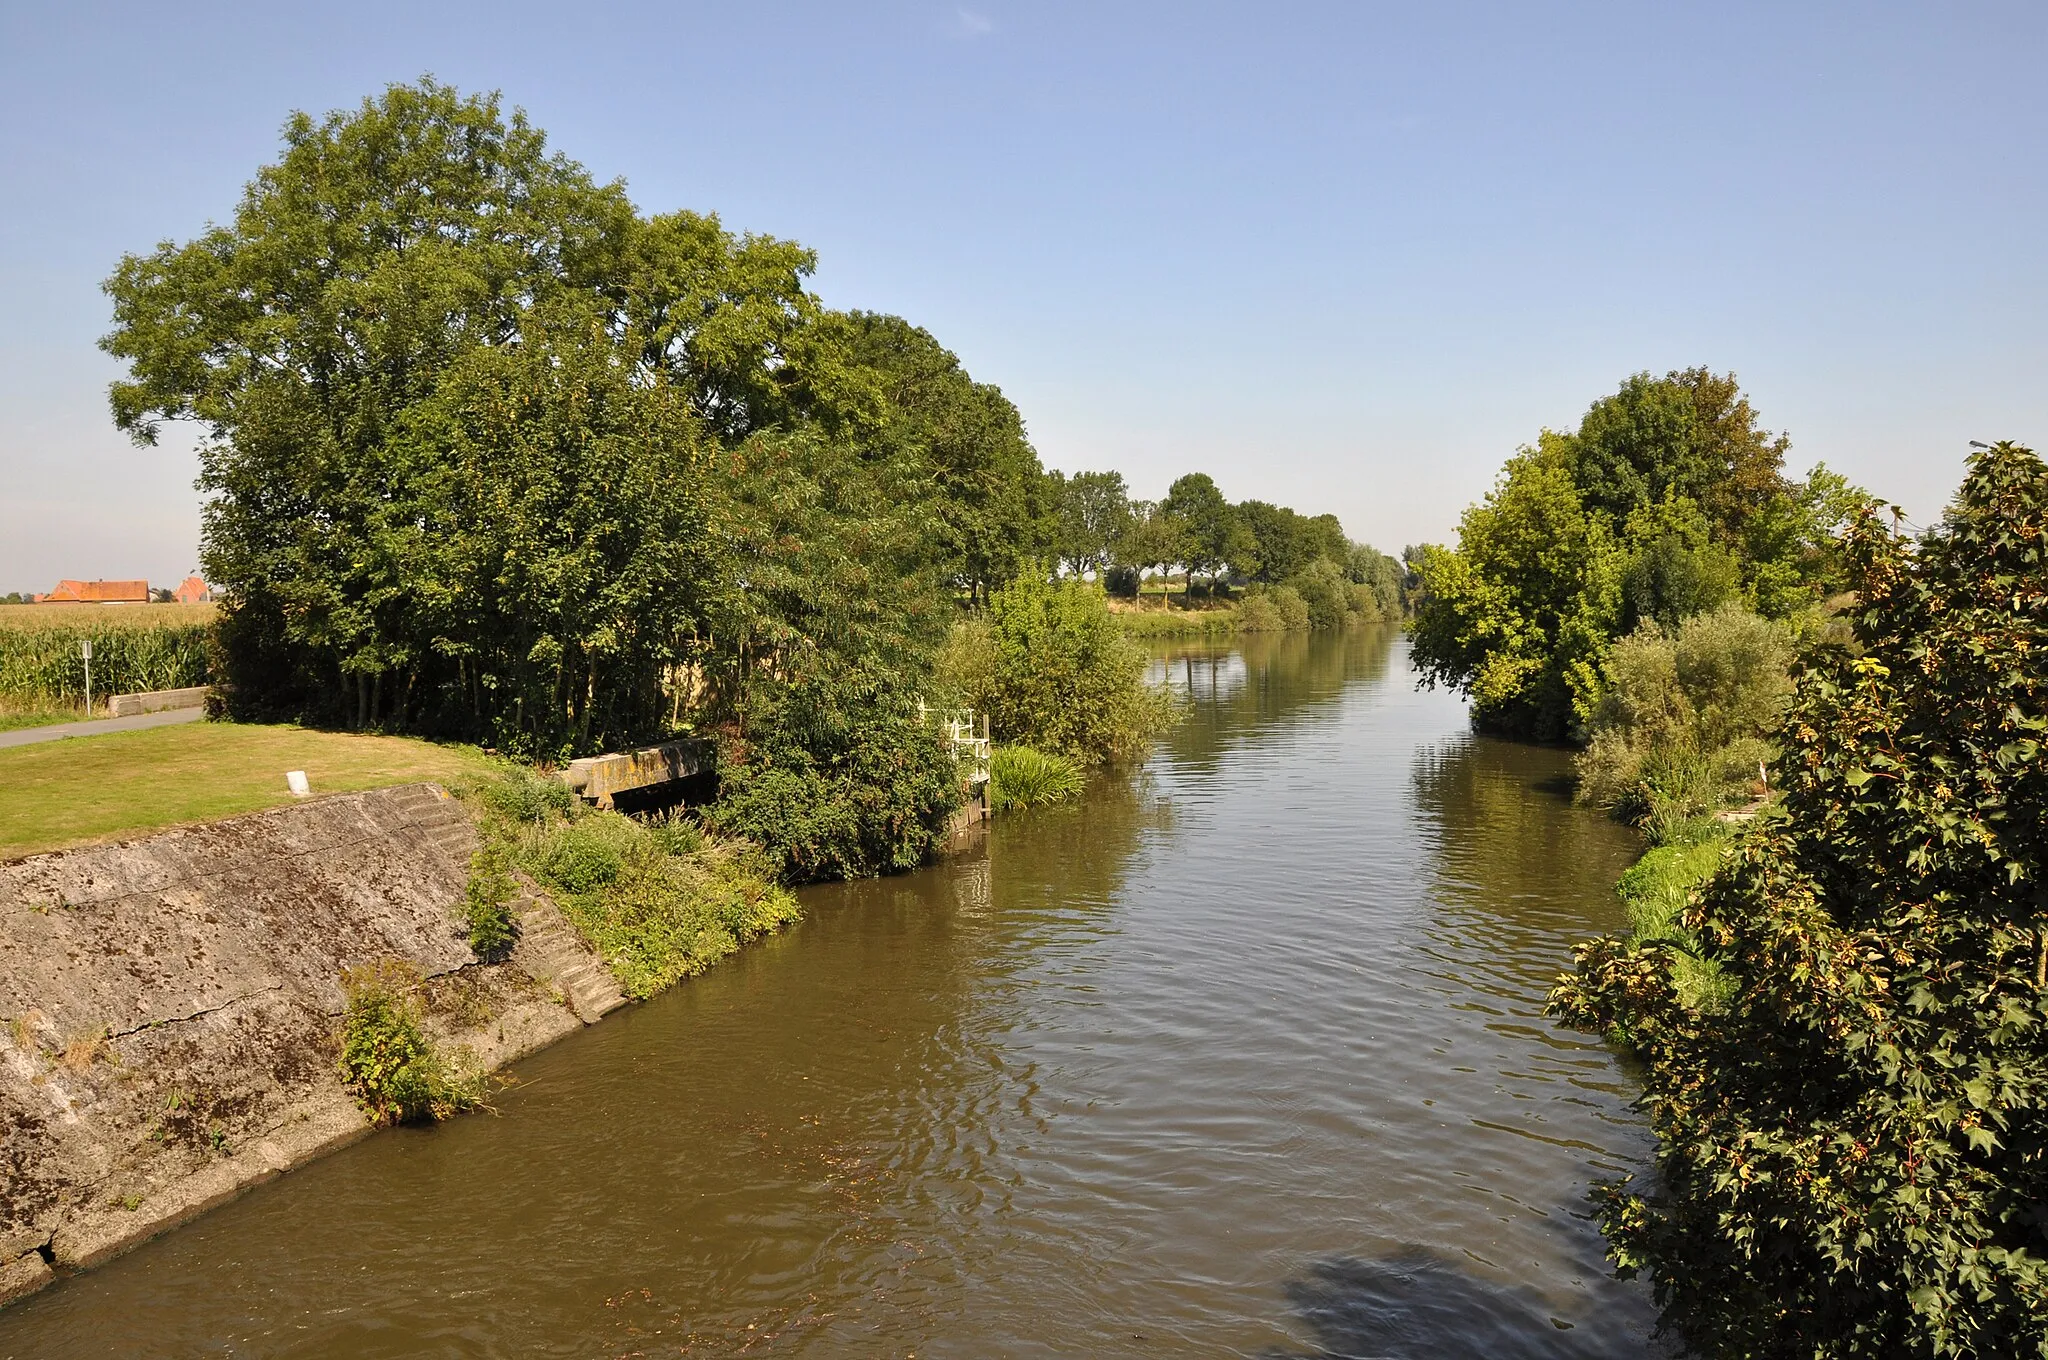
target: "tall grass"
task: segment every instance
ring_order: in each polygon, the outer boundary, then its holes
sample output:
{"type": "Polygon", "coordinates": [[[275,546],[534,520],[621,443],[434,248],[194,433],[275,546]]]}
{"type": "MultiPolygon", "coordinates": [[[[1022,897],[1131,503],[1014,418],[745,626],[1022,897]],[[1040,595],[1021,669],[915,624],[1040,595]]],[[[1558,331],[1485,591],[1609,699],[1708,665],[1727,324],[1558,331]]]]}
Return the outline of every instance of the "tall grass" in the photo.
{"type": "Polygon", "coordinates": [[[113,694],[195,686],[207,683],[207,624],[184,611],[150,621],[142,609],[49,606],[50,614],[34,619],[15,615],[0,626],[0,711],[81,707],[84,701],[86,664],[80,654],[80,643],[91,641],[92,692],[96,699],[113,694]]]}
{"type": "Polygon", "coordinates": [[[990,758],[990,806],[993,811],[1027,808],[1062,801],[1076,796],[1082,791],[1085,781],[1081,768],[1074,762],[1062,756],[1022,746],[996,748],[990,758]]]}

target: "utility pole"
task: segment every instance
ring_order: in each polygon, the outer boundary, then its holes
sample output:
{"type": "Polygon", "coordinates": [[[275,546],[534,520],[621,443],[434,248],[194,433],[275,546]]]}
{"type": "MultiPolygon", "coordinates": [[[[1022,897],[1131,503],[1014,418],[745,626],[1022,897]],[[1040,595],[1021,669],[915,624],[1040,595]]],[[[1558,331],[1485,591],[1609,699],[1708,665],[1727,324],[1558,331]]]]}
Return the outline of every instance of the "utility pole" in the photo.
{"type": "Polygon", "coordinates": [[[80,643],[80,652],[85,668],[85,697],[86,716],[89,720],[92,715],[92,689],[90,664],[92,653],[92,645],[90,639],[82,639],[80,643]]]}

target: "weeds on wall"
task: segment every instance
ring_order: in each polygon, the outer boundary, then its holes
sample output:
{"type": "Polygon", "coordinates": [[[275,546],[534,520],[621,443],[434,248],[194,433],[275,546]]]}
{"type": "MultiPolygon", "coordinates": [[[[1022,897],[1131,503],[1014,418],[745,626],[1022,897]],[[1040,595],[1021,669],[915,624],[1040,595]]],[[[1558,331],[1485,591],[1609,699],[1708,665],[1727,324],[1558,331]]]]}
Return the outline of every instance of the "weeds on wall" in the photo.
{"type": "Polygon", "coordinates": [[[511,915],[511,904],[518,887],[511,870],[511,849],[501,836],[487,836],[472,858],[470,877],[465,890],[464,911],[470,947],[479,959],[487,963],[502,962],[517,941],[517,930],[511,915]]]}
{"type": "Polygon", "coordinates": [[[416,967],[402,959],[388,959],[343,972],[342,981],[347,999],[338,1072],[374,1124],[394,1124],[425,1119],[441,1120],[484,1103],[484,1074],[462,1068],[442,1055],[422,1027],[419,995],[422,978],[416,967]]]}

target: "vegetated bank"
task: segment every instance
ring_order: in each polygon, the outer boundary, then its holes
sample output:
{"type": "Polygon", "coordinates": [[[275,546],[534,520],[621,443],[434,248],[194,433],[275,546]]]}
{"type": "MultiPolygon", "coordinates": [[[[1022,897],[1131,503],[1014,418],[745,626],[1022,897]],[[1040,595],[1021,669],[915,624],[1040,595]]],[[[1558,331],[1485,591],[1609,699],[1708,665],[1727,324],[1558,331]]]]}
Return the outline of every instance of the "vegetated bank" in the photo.
{"type": "Polygon", "coordinates": [[[1641,825],[1653,847],[1619,884],[1635,930],[1586,945],[1551,999],[1554,1014],[1633,1050],[1658,1146],[1658,1183],[1604,1185],[1595,1196],[1617,1269],[1653,1280],[1665,1322],[1703,1355],[1998,1356],[2037,1352],[2048,1318],[2037,1208],[2044,1195],[2037,1144],[2048,1105],[2048,967],[2044,967],[2048,716],[2048,470],[2029,450],[2003,443],[1977,454],[1947,516],[1915,543],[1866,496],[1822,471],[1794,484],[1775,471],[1785,440],[1763,434],[1730,380],[1695,371],[1632,379],[1569,435],[1546,434],[1466,516],[1457,548],[1423,551],[1415,651],[1431,678],[1471,694],[1477,724],[1509,735],[1578,742],[1581,796],[1641,825]]]}

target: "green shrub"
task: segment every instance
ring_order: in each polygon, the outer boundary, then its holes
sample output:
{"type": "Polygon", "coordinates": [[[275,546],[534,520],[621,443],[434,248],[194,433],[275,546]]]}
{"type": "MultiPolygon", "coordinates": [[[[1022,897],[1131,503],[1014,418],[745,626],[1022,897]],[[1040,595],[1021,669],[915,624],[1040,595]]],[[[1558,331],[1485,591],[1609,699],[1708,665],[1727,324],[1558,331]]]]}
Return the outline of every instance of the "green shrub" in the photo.
{"type": "Polygon", "coordinates": [[[800,917],[796,899],[775,883],[774,861],[747,843],[695,836],[695,848],[685,853],[671,852],[684,839],[671,822],[648,829],[617,813],[596,813],[571,825],[529,830],[525,855],[548,879],[565,914],[599,953],[629,996],[643,999],[700,972],[752,940],[800,917]],[[603,876],[555,877],[552,866],[583,866],[598,863],[612,866],[603,876]]]}
{"type": "Polygon", "coordinates": [[[1311,627],[1311,616],[1309,608],[1302,596],[1292,586],[1282,585],[1273,590],[1269,597],[1280,618],[1282,629],[1286,631],[1303,631],[1311,627]]]}
{"type": "Polygon", "coordinates": [[[1351,600],[1350,585],[1339,566],[1326,558],[1319,558],[1290,578],[1287,583],[1303,602],[1309,627],[1318,630],[1339,629],[1349,622],[1351,600]]]}
{"type": "Polygon", "coordinates": [[[482,846],[473,854],[470,875],[465,892],[464,912],[470,946],[479,959],[488,962],[500,962],[510,951],[516,941],[517,933],[509,906],[517,891],[517,883],[509,868],[509,849],[501,839],[487,835],[482,846]]]}
{"type": "Polygon", "coordinates": [[[1267,593],[1261,590],[1248,593],[1237,609],[1237,628],[1243,632],[1272,632],[1283,631],[1287,625],[1276,605],[1267,593]]]}
{"type": "Polygon", "coordinates": [[[1080,580],[1052,580],[1031,571],[993,594],[987,616],[959,624],[941,658],[940,675],[969,705],[989,715],[993,737],[1000,743],[1026,745],[1068,757],[1085,766],[1137,758],[1175,716],[1169,697],[1144,685],[1145,656],[1120,632],[1099,586],[1080,580]]]}
{"type": "Polygon", "coordinates": [[[1760,618],[1733,603],[1684,621],[1674,636],[1651,623],[1613,644],[1603,664],[1603,688],[1592,718],[1590,743],[1577,760],[1580,800],[1608,807],[1619,816],[1655,827],[1673,825],[1743,799],[1758,782],[1758,764],[1768,762],[1771,751],[1760,735],[1774,725],[1792,686],[1789,672],[1796,642],[1790,626],[1760,618]]]}
{"type": "Polygon", "coordinates": [[[417,994],[421,979],[418,970],[406,961],[393,958],[343,972],[342,981],[346,999],[338,1073],[373,1123],[392,1124],[425,1118],[442,1119],[482,1103],[482,1073],[458,1072],[440,1055],[422,1028],[417,994]]]}
{"type": "Polygon", "coordinates": [[[624,860],[614,822],[609,819],[589,818],[557,828],[547,839],[538,863],[539,872],[549,884],[572,894],[589,893],[615,881],[623,870],[624,860]]]}
{"type": "Polygon", "coordinates": [[[494,776],[477,786],[475,793],[487,808],[498,816],[514,822],[531,824],[567,815],[576,803],[575,794],[559,779],[507,761],[494,776]]]}
{"type": "Polygon", "coordinates": [[[992,810],[1022,809],[1066,800],[1079,795],[1085,786],[1085,777],[1080,767],[1066,757],[1021,746],[995,748],[990,758],[990,802],[992,810]]]}
{"type": "Polygon", "coordinates": [[[2026,450],[2002,443],[1974,457],[1954,504],[1916,544],[1895,534],[1874,512],[1861,517],[1842,547],[1857,597],[1855,647],[1810,653],[1775,738],[1783,744],[1780,804],[1755,820],[1685,909],[1682,922],[1724,980],[1727,1005],[1688,1006],[1669,951],[1626,938],[1590,942],[1552,996],[1551,1010],[1577,1029],[1628,1035],[1657,1149],[1654,1171],[1595,1189],[1602,1227],[1621,1274],[1649,1276],[1666,1326],[1702,1356],[2009,1357],[2041,1354],[2048,1327],[2048,1256],[2042,1251],[2048,1088],[2048,579],[2048,467],[2026,450]]]}

